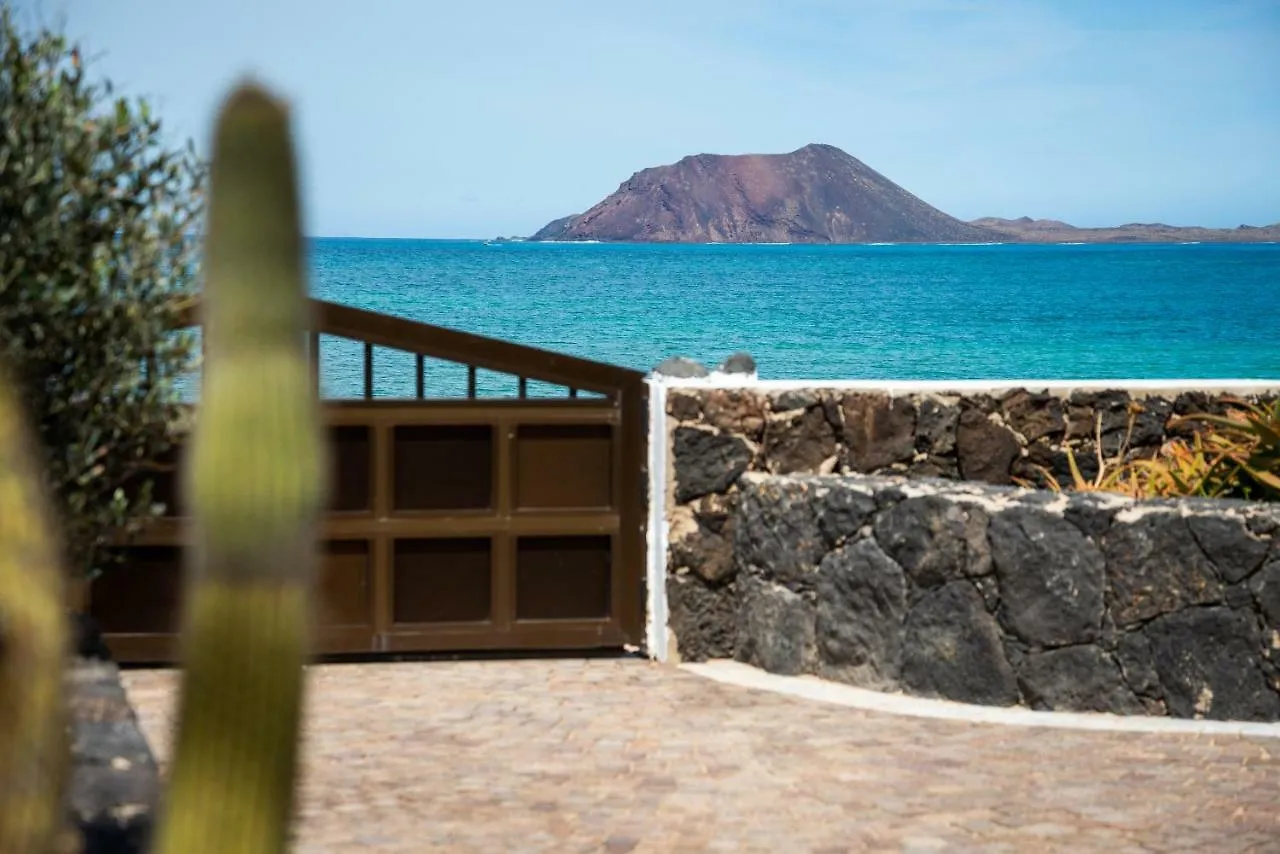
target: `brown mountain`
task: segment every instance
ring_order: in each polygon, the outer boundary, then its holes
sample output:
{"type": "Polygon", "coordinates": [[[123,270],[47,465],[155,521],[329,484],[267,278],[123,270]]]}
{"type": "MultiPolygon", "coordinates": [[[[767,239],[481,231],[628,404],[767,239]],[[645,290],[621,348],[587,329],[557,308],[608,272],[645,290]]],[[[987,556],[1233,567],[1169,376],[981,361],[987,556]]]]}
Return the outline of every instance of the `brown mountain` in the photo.
{"type": "Polygon", "coordinates": [[[1057,220],[1022,218],[1012,220],[989,217],[975,220],[970,223],[1001,235],[1001,239],[1018,242],[1062,243],[1072,242],[1095,243],[1222,242],[1265,242],[1280,241],[1280,223],[1261,227],[1242,225],[1234,229],[1214,229],[1192,226],[1172,226],[1160,223],[1133,223],[1107,228],[1079,228],[1057,220]]]}
{"type": "Polygon", "coordinates": [[[618,190],[585,212],[557,219],[539,230],[531,240],[587,240],[657,242],[790,242],[801,243],[947,242],[1110,243],[1169,242],[1280,242],[1280,224],[1220,229],[1135,223],[1109,228],[1078,228],[1058,220],[984,218],[965,223],[931,206],[840,149],[828,145],[811,144],[785,155],[693,155],[672,164],[642,170],[620,185],[618,190]]]}
{"type": "Polygon", "coordinates": [[[811,144],[785,155],[694,155],[669,165],[645,169],[621,184],[616,192],[583,213],[551,222],[531,239],[675,242],[784,242],[809,243],[908,242],[983,242],[1002,239],[987,229],[960,221],[925,203],[853,157],[830,145],[811,144]]]}

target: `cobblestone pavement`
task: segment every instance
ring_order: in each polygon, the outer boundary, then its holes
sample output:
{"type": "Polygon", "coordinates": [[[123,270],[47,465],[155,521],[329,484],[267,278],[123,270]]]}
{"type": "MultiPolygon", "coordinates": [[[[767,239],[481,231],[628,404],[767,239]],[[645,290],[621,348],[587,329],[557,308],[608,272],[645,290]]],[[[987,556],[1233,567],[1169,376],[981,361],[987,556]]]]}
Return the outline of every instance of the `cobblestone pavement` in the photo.
{"type": "MultiPolygon", "coordinates": [[[[312,668],[296,852],[307,854],[350,852],[774,852],[1091,851],[1280,852],[1280,740],[1229,736],[1102,732],[1004,726],[888,715],[717,683],[675,668],[641,661],[596,659],[323,665],[312,668]]],[[[166,760],[176,673],[132,670],[124,679],[160,762],[166,760]]]]}

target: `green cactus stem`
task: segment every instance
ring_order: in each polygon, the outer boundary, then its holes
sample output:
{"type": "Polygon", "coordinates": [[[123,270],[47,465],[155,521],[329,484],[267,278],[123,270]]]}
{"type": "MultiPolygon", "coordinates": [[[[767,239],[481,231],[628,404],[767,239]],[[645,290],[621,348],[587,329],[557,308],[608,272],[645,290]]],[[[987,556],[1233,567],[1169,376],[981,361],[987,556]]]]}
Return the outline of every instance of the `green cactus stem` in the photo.
{"type": "Polygon", "coordinates": [[[248,84],[235,90],[221,110],[215,134],[205,272],[203,317],[206,352],[201,399],[185,466],[194,524],[181,652],[184,671],[168,794],[161,810],[155,849],[162,854],[274,854],[286,850],[292,816],[306,659],[310,649],[316,525],[327,492],[324,439],[304,345],[309,318],[293,153],[286,110],[263,90],[248,84]]]}
{"type": "Polygon", "coordinates": [[[13,388],[0,375],[0,854],[42,854],[56,849],[63,825],[63,793],[68,771],[67,717],[64,702],[63,675],[69,647],[63,595],[64,580],[46,498],[34,464],[34,453],[13,388]]]}

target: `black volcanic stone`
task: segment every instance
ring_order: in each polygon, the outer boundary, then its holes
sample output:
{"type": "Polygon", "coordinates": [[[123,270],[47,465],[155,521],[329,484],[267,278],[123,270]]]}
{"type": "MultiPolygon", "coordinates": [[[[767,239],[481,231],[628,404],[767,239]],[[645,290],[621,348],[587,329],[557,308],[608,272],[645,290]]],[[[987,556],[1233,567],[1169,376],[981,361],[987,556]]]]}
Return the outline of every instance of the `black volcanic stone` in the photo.
{"type": "Polygon", "coordinates": [[[871,522],[878,508],[874,497],[837,481],[828,489],[819,493],[815,499],[815,513],[818,526],[829,549],[833,548],[855,535],[866,525],[871,522]]]}
{"type": "Polygon", "coordinates": [[[983,575],[990,571],[990,553],[986,537],[987,515],[979,506],[963,504],[938,496],[927,495],[906,499],[878,515],[873,526],[875,537],[885,552],[904,568],[915,584],[930,587],[961,577],[983,575]]]}
{"type": "Polygon", "coordinates": [[[1102,552],[1078,528],[1063,518],[1046,512],[1023,508],[1013,508],[994,515],[990,522],[991,552],[1001,594],[1001,614],[1003,621],[1023,641],[1034,646],[1048,647],[1082,643],[1096,639],[1100,632],[1104,607],[1103,594],[1106,574],[1102,552]]]}
{"type": "Polygon", "coordinates": [[[919,403],[916,424],[916,450],[940,455],[951,454],[955,448],[955,435],[960,413],[960,406],[924,396],[919,403]]]}
{"type": "Polygon", "coordinates": [[[98,661],[112,661],[111,653],[104,640],[99,626],[93,617],[84,613],[72,612],[69,617],[71,623],[73,648],[75,656],[82,659],[98,661]]]}
{"type": "Polygon", "coordinates": [[[1020,446],[1015,436],[1008,428],[993,422],[976,409],[967,409],[960,416],[956,434],[956,445],[961,476],[965,479],[1001,485],[1011,483],[1012,463],[1020,456],[1020,446]]]}
{"type": "Polygon", "coordinates": [[[816,473],[824,461],[835,454],[837,446],[836,435],[827,419],[821,406],[813,405],[792,415],[778,415],[768,420],[764,427],[763,448],[764,460],[770,471],[780,474],[805,473],[816,473]]]}
{"type": "Polygon", "coordinates": [[[1088,493],[1077,493],[1072,496],[1071,504],[1063,511],[1063,517],[1081,530],[1081,532],[1097,541],[1109,530],[1117,510],[1096,495],[1088,493]]]}
{"type": "Polygon", "coordinates": [[[1163,691],[1155,667],[1151,643],[1145,634],[1139,630],[1120,634],[1116,639],[1114,655],[1127,685],[1140,696],[1156,699],[1163,699],[1163,691]]]}
{"type": "Polygon", "coordinates": [[[686,567],[709,583],[720,583],[732,575],[736,569],[732,553],[731,526],[717,530],[709,523],[695,516],[695,527],[684,536],[671,541],[669,545],[671,564],[675,567],[686,567]]]}
{"type": "Polygon", "coordinates": [[[872,472],[896,463],[910,461],[914,455],[916,442],[916,411],[911,401],[904,397],[891,397],[881,394],[852,393],[845,396],[840,407],[847,454],[846,463],[850,469],[860,472],[872,472]]]}
{"type": "Polygon", "coordinates": [[[812,606],[799,595],[784,587],[755,579],[743,579],[735,645],[737,659],[758,666],[768,672],[784,675],[797,675],[807,671],[813,658],[814,638],[814,615],[812,606]]]}
{"type": "Polygon", "coordinates": [[[1223,516],[1191,516],[1186,520],[1190,531],[1206,555],[1229,584],[1241,581],[1260,567],[1268,552],[1268,544],[1249,532],[1243,519],[1223,516]]]}
{"type": "Polygon", "coordinates": [[[1160,446],[1165,440],[1165,426],[1173,410],[1173,404],[1168,400],[1152,397],[1141,401],[1142,411],[1136,416],[1133,431],[1130,437],[1130,446],[1134,448],[1160,446]]]}
{"type": "Polygon", "coordinates": [[[695,360],[684,357],[671,357],[658,364],[653,370],[654,374],[675,378],[703,378],[710,375],[710,371],[704,366],[695,360]]]}
{"type": "Polygon", "coordinates": [[[1276,631],[1280,631],[1280,555],[1267,562],[1251,580],[1251,587],[1259,607],[1269,627],[1276,631]]]}
{"type": "Polygon", "coordinates": [[[1223,589],[1214,569],[1192,535],[1186,521],[1175,512],[1155,511],[1127,524],[1114,524],[1102,538],[1102,549],[1109,569],[1108,606],[1118,625],[1125,626],[1192,605],[1210,604],[1221,601],[1223,589]]]}
{"type": "Polygon", "coordinates": [[[696,662],[716,658],[731,658],[734,654],[734,644],[739,603],[735,584],[713,586],[692,575],[668,576],[666,585],[668,598],[669,625],[677,639],[681,660],[696,662]]]}
{"type": "Polygon", "coordinates": [[[1019,664],[1017,675],[1027,701],[1032,708],[1051,710],[1124,714],[1141,714],[1145,709],[1134,693],[1125,683],[1116,662],[1095,645],[1087,644],[1027,654],[1019,664]]]}
{"type": "Polygon", "coordinates": [[[1022,389],[1017,389],[1005,395],[1000,402],[1009,424],[1030,443],[1047,436],[1060,436],[1065,433],[1066,425],[1063,403],[1060,399],[1044,393],[1032,393],[1022,389]]]}
{"type": "Polygon", "coordinates": [[[1201,717],[1212,719],[1273,721],[1280,718],[1280,697],[1268,684],[1256,662],[1261,649],[1261,640],[1256,621],[1251,614],[1222,607],[1192,608],[1156,618],[1143,629],[1151,644],[1153,662],[1171,715],[1184,718],[1201,717]]]}
{"type": "Polygon", "coordinates": [[[156,763],[123,689],[116,664],[101,661],[74,660],[66,675],[69,694],[71,775],[67,797],[69,816],[81,832],[85,854],[142,854],[149,841],[160,788],[156,763]]]}
{"type": "Polygon", "coordinates": [[[865,539],[828,554],[818,569],[815,633],[821,663],[844,672],[846,680],[873,687],[895,685],[901,666],[903,623],[907,609],[907,583],[903,570],[870,539],[865,539]]]}
{"type": "Polygon", "coordinates": [[[695,427],[681,426],[675,429],[673,439],[673,454],[676,500],[682,503],[708,494],[726,491],[749,466],[753,457],[752,449],[742,437],[695,427]]]}
{"type": "Polygon", "coordinates": [[[819,521],[812,482],[764,480],[749,485],[743,490],[738,505],[738,516],[733,527],[734,554],[740,571],[754,571],[793,587],[811,585],[813,572],[829,548],[819,521]]]}
{"type": "Polygon", "coordinates": [[[1018,702],[1019,696],[1015,675],[1005,655],[999,629],[993,617],[988,614],[981,597],[969,581],[955,581],[927,593],[909,610],[905,623],[901,682],[906,689],[916,694],[985,705],[1012,705],[1018,702]]]}
{"type": "Polygon", "coordinates": [[[771,398],[771,409],[775,412],[782,412],[799,409],[804,409],[822,404],[822,399],[818,392],[812,389],[792,389],[778,393],[771,398]]]}
{"type": "Polygon", "coordinates": [[[736,352],[727,357],[718,370],[723,373],[754,374],[758,371],[755,359],[747,352],[736,352]]]}

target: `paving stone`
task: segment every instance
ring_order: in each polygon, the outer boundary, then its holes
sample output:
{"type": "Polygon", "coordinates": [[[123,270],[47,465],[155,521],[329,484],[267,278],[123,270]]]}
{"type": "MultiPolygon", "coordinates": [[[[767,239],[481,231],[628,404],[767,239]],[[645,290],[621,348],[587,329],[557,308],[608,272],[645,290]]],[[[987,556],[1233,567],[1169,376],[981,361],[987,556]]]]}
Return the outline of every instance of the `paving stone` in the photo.
{"type": "MultiPolygon", "coordinates": [[[[888,715],[720,684],[678,669],[637,660],[539,660],[319,665],[310,669],[295,854],[464,852],[807,852],[935,850],[984,852],[1268,851],[1280,834],[1280,743],[1273,739],[1031,728],[888,715]]],[[[135,669],[124,674],[126,686],[163,771],[168,765],[177,673],[135,669]]]]}

